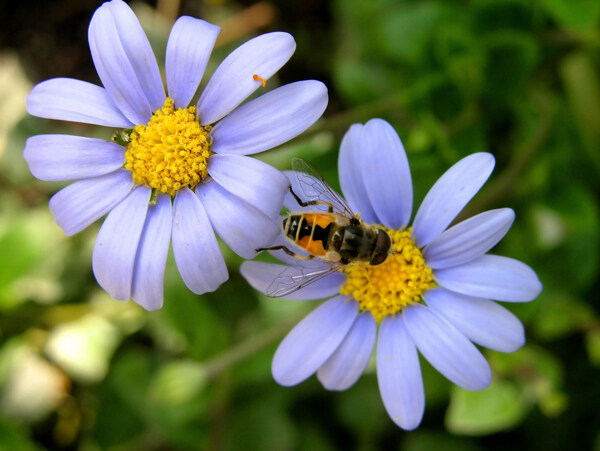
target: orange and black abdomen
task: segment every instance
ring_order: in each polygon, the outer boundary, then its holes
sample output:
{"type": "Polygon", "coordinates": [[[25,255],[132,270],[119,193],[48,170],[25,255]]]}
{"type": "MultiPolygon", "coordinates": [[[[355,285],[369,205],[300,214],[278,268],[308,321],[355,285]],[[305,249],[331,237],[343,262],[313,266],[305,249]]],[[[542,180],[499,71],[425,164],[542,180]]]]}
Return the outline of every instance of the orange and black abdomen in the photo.
{"type": "Polygon", "coordinates": [[[310,213],[305,214],[292,214],[285,218],[283,222],[283,226],[286,234],[286,237],[310,253],[317,256],[324,256],[328,248],[328,238],[335,219],[331,214],[310,213]]]}

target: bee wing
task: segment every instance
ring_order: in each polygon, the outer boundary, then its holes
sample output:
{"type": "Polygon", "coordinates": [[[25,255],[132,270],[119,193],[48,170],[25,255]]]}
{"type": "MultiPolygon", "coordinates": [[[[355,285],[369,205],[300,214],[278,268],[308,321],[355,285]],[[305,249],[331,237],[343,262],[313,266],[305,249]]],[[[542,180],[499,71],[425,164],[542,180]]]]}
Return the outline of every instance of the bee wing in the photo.
{"type": "Polygon", "coordinates": [[[334,212],[338,213],[350,218],[356,218],[356,216],[352,211],[343,198],[330,187],[323,177],[311,164],[304,160],[299,158],[292,159],[292,167],[295,172],[296,179],[303,194],[303,200],[306,201],[318,200],[332,205],[334,212]]]}
{"type": "Polygon", "coordinates": [[[313,283],[328,275],[337,271],[342,266],[341,264],[322,261],[322,265],[316,266],[304,266],[300,264],[286,267],[272,283],[268,286],[266,294],[271,297],[282,297],[301,289],[312,283],[313,283]]]}

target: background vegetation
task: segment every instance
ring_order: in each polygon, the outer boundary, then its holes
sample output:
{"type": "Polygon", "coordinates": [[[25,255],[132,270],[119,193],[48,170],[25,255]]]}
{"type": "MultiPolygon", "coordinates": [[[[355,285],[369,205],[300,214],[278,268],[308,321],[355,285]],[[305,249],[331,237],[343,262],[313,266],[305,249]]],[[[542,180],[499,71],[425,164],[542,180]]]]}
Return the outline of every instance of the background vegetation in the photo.
{"type": "Polygon", "coordinates": [[[46,202],[63,185],[35,181],[22,158],[23,142],[32,134],[53,132],[110,137],[113,131],[28,117],[23,98],[36,82],[62,75],[98,83],[87,44],[87,26],[98,1],[1,2],[0,14],[0,449],[200,449],[323,450],[344,449],[461,450],[600,449],[599,372],[600,360],[599,285],[600,79],[600,2],[593,0],[396,1],[390,0],[217,1],[165,0],[131,3],[150,37],[158,59],[162,61],[169,27],[178,15],[191,14],[224,27],[208,70],[245,39],[268,30],[285,30],[295,35],[298,51],[267,87],[311,77],[326,82],[331,101],[323,119],[293,143],[259,157],[285,170],[294,155],[310,160],[336,186],[336,160],[341,137],[350,124],[381,116],[395,125],[409,155],[418,204],[432,183],[459,158],[480,150],[494,153],[498,166],[487,185],[468,207],[468,214],[510,205],[518,213],[514,227],[494,252],[520,259],[535,268],[546,288],[538,299],[526,305],[508,305],[526,325],[528,343],[514,355],[484,350],[495,374],[491,388],[474,394],[453,386],[423,361],[427,406],[422,426],[415,432],[400,431],[387,417],[380,399],[373,366],[355,386],[343,393],[326,392],[314,377],[295,388],[281,388],[270,377],[270,361],[280,339],[313,305],[264,298],[250,289],[237,272],[241,260],[224,248],[231,278],[215,293],[199,297],[186,290],[171,258],[167,266],[164,309],[149,314],[134,304],[113,301],[97,286],[91,271],[91,251],[99,224],[67,239],[53,221],[46,202]]]}

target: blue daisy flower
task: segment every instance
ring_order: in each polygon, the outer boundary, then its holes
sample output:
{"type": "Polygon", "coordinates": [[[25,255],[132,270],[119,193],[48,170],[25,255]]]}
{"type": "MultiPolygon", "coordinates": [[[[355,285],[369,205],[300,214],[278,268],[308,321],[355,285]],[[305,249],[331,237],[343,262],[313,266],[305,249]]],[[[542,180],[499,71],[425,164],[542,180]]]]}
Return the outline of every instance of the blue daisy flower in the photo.
{"type": "Polygon", "coordinates": [[[232,52],[217,68],[194,106],[190,104],[198,88],[220,28],[205,21],[185,16],[178,18],[171,31],[166,50],[166,93],[157,62],[144,32],[133,11],[121,0],[103,3],[94,13],[89,28],[89,43],[93,61],[103,87],[75,79],[55,78],[36,85],[27,98],[27,111],[37,117],[93,124],[122,129],[111,141],[80,136],[40,135],[29,138],[23,154],[33,175],[45,181],[76,181],[52,196],[49,206],[59,226],[68,235],[76,234],[107,213],[93,249],[93,270],[99,284],[116,300],[133,300],[149,311],[163,305],[163,277],[171,240],[176,264],[187,287],[197,295],[216,290],[229,276],[215,236],[215,232],[241,257],[252,258],[256,247],[270,243],[280,230],[272,219],[278,216],[288,183],[285,176],[270,166],[247,156],[279,145],[303,132],[321,116],[328,102],[327,89],[320,81],[308,80],[285,85],[238,106],[287,62],[295,50],[294,37],[284,32],[265,33],[245,43],[232,52]]]}
{"type": "MultiPolygon", "coordinates": [[[[450,227],[453,220],[483,185],[493,170],[494,158],[490,153],[475,153],[456,163],[434,184],[418,210],[410,228],[413,192],[408,160],[400,139],[392,127],[384,120],[374,119],[366,123],[352,125],[342,141],[338,163],[341,189],[351,210],[361,213],[362,220],[385,229],[390,235],[395,252],[377,267],[362,262],[345,266],[284,297],[291,300],[312,300],[330,298],[314,310],[289,333],[277,349],[272,364],[272,373],[278,383],[285,386],[297,385],[315,373],[324,387],[330,390],[345,390],[356,382],[365,369],[377,344],[376,357],[379,388],[386,410],[394,422],[404,429],[412,430],[420,424],[425,409],[425,397],[418,352],[449,380],[468,390],[482,390],[492,381],[489,364],[474,344],[503,352],[514,352],[525,343],[524,328],[516,316],[494,301],[527,302],[536,298],[543,288],[535,272],[521,261],[486,253],[509,231],[515,216],[513,210],[506,208],[487,211],[450,227]]],[[[283,271],[289,276],[314,273],[323,262],[299,260],[275,250],[275,255],[289,266],[259,262],[244,262],[241,272],[254,288],[266,294],[283,271]]],[[[289,194],[284,205],[291,210],[302,210],[289,194]]],[[[295,192],[301,192],[296,177],[291,173],[295,192]]]]}

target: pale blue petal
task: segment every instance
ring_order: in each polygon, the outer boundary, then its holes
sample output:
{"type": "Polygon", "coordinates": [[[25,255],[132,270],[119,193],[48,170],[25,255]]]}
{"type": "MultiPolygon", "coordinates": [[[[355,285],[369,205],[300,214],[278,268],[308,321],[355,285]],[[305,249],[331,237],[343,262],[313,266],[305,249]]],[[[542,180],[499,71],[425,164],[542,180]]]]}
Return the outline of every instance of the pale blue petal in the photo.
{"type": "Polygon", "coordinates": [[[292,386],[300,383],[316,372],[338,347],[350,329],[358,313],[358,304],[354,301],[347,301],[347,296],[338,296],[323,303],[307,316],[287,335],[278,348],[272,361],[272,373],[276,382],[284,386],[292,386]]]}
{"type": "Polygon", "coordinates": [[[448,321],[428,308],[421,305],[415,304],[404,308],[402,316],[407,329],[418,349],[429,362],[435,368],[449,380],[465,389],[474,391],[486,388],[491,381],[491,370],[488,363],[476,347],[448,321]]]}
{"type": "MultiPolygon", "coordinates": [[[[136,69],[125,48],[125,44],[121,39],[118,28],[107,1],[95,11],[88,30],[88,39],[93,61],[97,72],[106,90],[125,117],[134,124],[146,124],[149,120],[153,111],[157,109],[150,101],[146,95],[144,88],[140,83],[136,69]]],[[[153,55],[152,60],[156,64],[153,55]]]]}
{"type": "Polygon", "coordinates": [[[464,158],[454,165],[435,183],[426,196],[418,210],[413,223],[412,233],[418,247],[424,247],[441,234],[485,183],[492,171],[495,163],[493,155],[486,153],[476,153],[464,158]]]}
{"type": "Polygon", "coordinates": [[[256,255],[255,249],[268,246],[272,243],[280,232],[280,225],[256,208],[239,198],[231,194],[214,181],[199,185],[196,189],[196,194],[201,200],[216,232],[231,249],[243,258],[250,259],[256,255]]]}
{"type": "Polygon", "coordinates": [[[163,106],[166,97],[162,79],[158,65],[154,54],[146,35],[133,11],[124,1],[118,0],[114,0],[109,2],[104,3],[110,11],[117,29],[119,38],[127,57],[133,68],[146,97],[148,100],[153,111],[159,109],[163,106]]]}
{"type": "Polygon", "coordinates": [[[257,89],[263,86],[261,82],[253,79],[253,74],[267,80],[273,75],[287,62],[294,52],[296,45],[292,36],[283,32],[274,32],[261,35],[248,41],[229,54],[216,70],[209,81],[198,102],[198,112],[202,125],[212,124],[227,115],[257,89]]]}
{"type": "Polygon", "coordinates": [[[51,119],[85,123],[113,127],[127,128],[133,126],[132,122],[125,117],[113,102],[110,96],[104,88],[84,81],[66,78],[54,78],[37,84],[28,95],[26,99],[28,113],[34,116],[51,119]]]}
{"type": "Polygon", "coordinates": [[[38,179],[48,181],[58,181],[73,180],[103,175],[118,169],[123,165],[125,149],[117,144],[100,139],[66,135],[37,135],[29,138],[26,142],[24,153],[24,157],[27,162],[32,173],[38,179]]]}
{"type": "Polygon", "coordinates": [[[254,158],[235,155],[225,155],[213,154],[209,160],[208,171],[210,176],[220,185],[234,195],[244,200],[270,217],[278,217],[281,210],[289,182],[285,175],[271,166],[254,158]]]}
{"type": "Polygon", "coordinates": [[[377,373],[379,388],[384,405],[391,419],[404,430],[412,430],[418,427],[423,417],[425,406],[425,395],[417,350],[403,323],[401,314],[394,317],[386,317],[381,324],[377,347],[377,373]]]}
{"type": "Polygon", "coordinates": [[[353,124],[346,133],[342,140],[338,160],[338,166],[340,186],[346,200],[349,206],[354,213],[360,213],[363,220],[369,223],[374,223],[379,221],[373,209],[366,190],[361,167],[363,163],[361,156],[361,149],[363,145],[362,138],[362,129],[365,127],[361,124],[353,124]]]}
{"type": "Polygon", "coordinates": [[[323,83],[313,80],[308,80],[288,84],[273,90],[257,98],[238,108],[215,125],[211,133],[214,140],[211,149],[217,153],[247,155],[265,151],[286,142],[300,134],[313,124],[323,113],[327,105],[328,100],[327,89],[323,83]]]}
{"type": "Polygon", "coordinates": [[[189,289],[197,294],[215,291],[218,287],[228,279],[228,274],[225,262],[204,207],[196,195],[187,188],[179,190],[173,203],[173,217],[172,234],[173,252],[177,266],[184,282],[189,289]]]}
{"type": "Polygon", "coordinates": [[[476,259],[459,266],[434,271],[434,275],[441,286],[449,290],[471,296],[510,302],[527,302],[536,298],[542,290],[542,285],[534,271],[527,265],[517,260],[506,257],[493,255],[484,255],[476,259]]]}
{"type": "Polygon", "coordinates": [[[461,332],[473,342],[488,348],[503,352],[514,352],[525,344],[525,334],[523,326],[517,317],[505,308],[490,300],[467,296],[451,292],[441,288],[426,291],[424,297],[429,307],[447,319],[461,332]]]}
{"type": "Polygon", "coordinates": [[[170,195],[160,194],[157,198],[156,204],[149,207],[143,231],[140,239],[134,268],[131,298],[146,310],[153,311],[161,308],[163,304],[163,284],[166,262],[171,238],[172,216],[172,208],[170,195]]]}
{"type": "Polygon", "coordinates": [[[496,245],[505,235],[511,227],[515,217],[514,211],[509,208],[504,208],[485,212],[464,221],[448,229],[432,241],[426,248],[423,253],[429,267],[433,269],[441,269],[459,265],[480,257],[496,245]]]}
{"type": "Polygon", "coordinates": [[[169,97],[173,99],[177,108],[186,108],[197,90],[203,75],[216,40],[221,28],[205,21],[187,16],[182,16],[174,24],[169,37],[166,50],[165,68],[168,92],[169,97]]]}
{"type": "Polygon", "coordinates": [[[110,212],[100,229],[93,249],[92,264],[94,274],[99,285],[115,299],[125,301],[130,299],[134,266],[138,245],[145,221],[151,190],[144,186],[138,186],[125,199],[110,212]]]}
{"type": "MultiPolygon", "coordinates": [[[[291,271],[290,267],[286,265],[275,264],[252,261],[242,263],[240,271],[242,275],[253,288],[266,295],[268,287],[285,271],[291,271]]],[[[334,295],[339,294],[341,285],[343,284],[346,278],[342,273],[334,272],[288,295],[282,297],[283,299],[300,301],[324,299],[334,295]]],[[[298,274],[303,273],[298,266],[298,274]]]]}
{"type": "Polygon", "coordinates": [[[398,135],[392,126],[386,121],[379,119],[372,119],[365,124],[361,131],[360,145],[358,149],[360,161],[358,168],[362,170],[362,178],[368,197],[380,223],[391,229],[402,229],[409,223],[412,211],[413,193],[410,169],[406,153],[398,135]]]}
{"type": "Polygon", "coordinates": [[[129,171],[119,170],[112,173],[93,178],[84,179],[71,184],[55,194],[50,200],[49,206],[56,222],[68,237],[81,231],[110,211],[116,205],[124,199],[131,190],[134,184],[129,171]]]}
{"type": "Polygon", "coordinates": [[[340,345],[327,361],[320,368],[317,373],[317,377],[326,389],[331,390],[342,391],[351,387],[361,376],[368,364],[374,348],[377,334],[377,325],[372,315],[368,312],[359,315],[356,319],[350,330],[340,345]]]}

